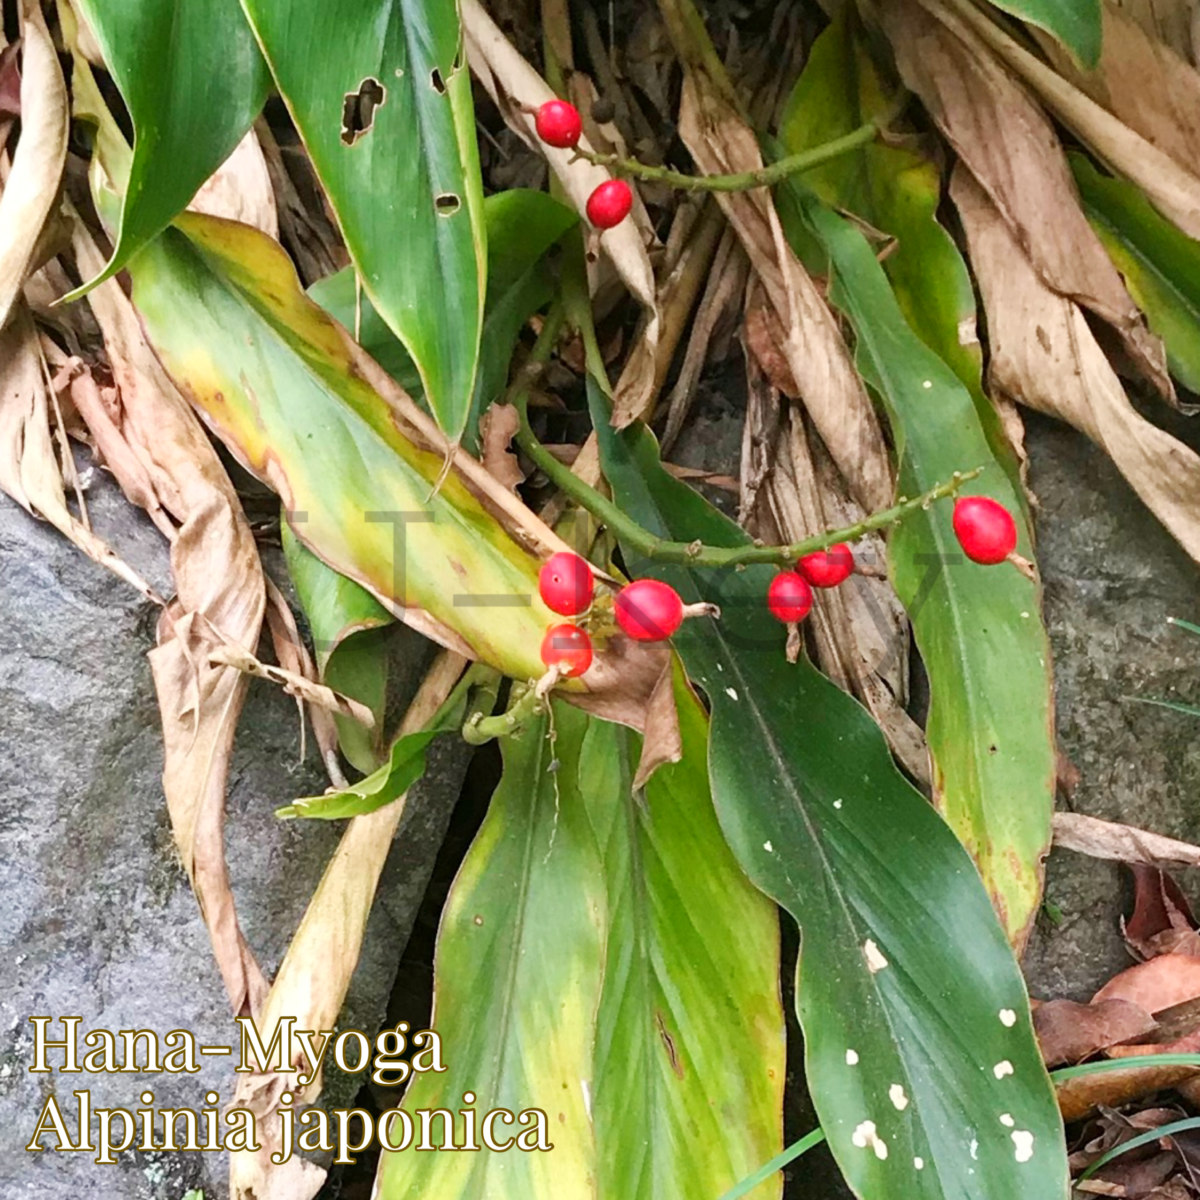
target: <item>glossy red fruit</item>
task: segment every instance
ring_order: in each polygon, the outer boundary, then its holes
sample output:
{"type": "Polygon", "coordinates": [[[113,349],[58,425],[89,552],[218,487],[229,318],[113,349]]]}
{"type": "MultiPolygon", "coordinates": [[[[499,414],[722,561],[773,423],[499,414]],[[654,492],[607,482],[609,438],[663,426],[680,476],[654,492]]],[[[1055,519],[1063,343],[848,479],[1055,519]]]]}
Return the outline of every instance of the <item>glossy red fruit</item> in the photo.
{"type": "Polygon", "coordinates": [[[845,543],[839,543],[825,550],[818,551],[802,557],[797,564],[798,571],[812,586],[820,588],[834,588],[844,582],[854,571],[854,559],[850,547],[845,543]]]}
{"type": "Polygon", "coordinates": [[[773,579],[768,589],[767,600],[768,607],[772,615],[782,622],[795,623],[804,620],[811,610],[813,602],[813,593],[808,581],[796,571],[786,570],[778,573],[773,579]]]}
{"type": "Polygon", "coordinates": [[[961,497],[956,502],[953,515],[954,531],[967,557],[977,563],[992,565],[1005,561],[1016,548],[1018,535],[1014,519],[1006,508],[991,498],[981,496],[961,497]]]}
{"type": "Polygon", "coordinates": [[[590,565],[578,555],[566,551],[553,554],[541,568],[539,575],[539,590],[542,601],[553,611],[561,615],[575,615],[585,612],[591,605],[594,594],[594,579],[590,565]]]}
{"type": "Polygon", "coordinates": [[[676,632],[683,620],[683,603],[677,592],[667,584],[651,579],[633,581],[619,592],[614,603],[614,612],[618,625],[632,639],[642,641],[659,641],[670,637],[676,632]]]}
{"type": "Polygon", "coordinates": [[[623,179],[610,179],[598,186],[590,195],[586,204],[586,214],[592,225],[601,229],[608,229],[616,226],[628,216],[632,208],[633,196],[631,188],[623,179]]]}
{"type": "Polygon", "coordinates": [[[582,629],[572,623],[562,623],[547,629],[541,648],[541,658],[547,668],[559,667],[564,676],[573,677],[585,674],[593,660],[593,647],[589,635],[582,629]]]}
{"type": "Polygon", "coordinates": [[[577,144],[582,134],[582,123],[580,115],[575,106],[566,101],[555,99],[543,103],[537,111],[535,122],[536,131],[540,139],[548,145],[558,148],[571,148],[577,144]]]}

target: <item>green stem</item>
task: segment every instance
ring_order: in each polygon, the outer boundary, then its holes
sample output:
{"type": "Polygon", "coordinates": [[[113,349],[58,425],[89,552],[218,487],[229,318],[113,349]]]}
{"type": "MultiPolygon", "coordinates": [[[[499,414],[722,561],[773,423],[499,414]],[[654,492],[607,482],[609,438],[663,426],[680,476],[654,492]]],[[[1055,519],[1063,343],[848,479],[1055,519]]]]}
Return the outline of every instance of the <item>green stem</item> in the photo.
{"type": "Polygon", "coordinates": [[[913,499],[905,499],[848,527],[815,535],[792,544],[771,546],[752,545],[729,548],[665,540],[656,536],[632,520],[611,501],[578,477],[546,449],[533,434],[524,406],[517,404],[521,424],[516,436],[516,442],[553,483],[615,533],[620,541],[650,560],[702,568],[727,567],[759,563],[789,565],[804,555],[828,548],[840,542],[852,542],[869,532],[887,527],[940,499],[950,496],[981,473],[982,467],[963,473],[956,472],[950,480],[913,499]]]}
{"type": "Polygon", "coordinates": [[[473,745],[480,745],[498,737],[509,736],[517,732],[542,709],[544,699],[532,684],[502,715],[482,717],[478,714],[464,725],[462,732],[463,739],[473,745]]]}
{"type": "Polygon", "coordinates": [[[662,182],[682,191],[737,192],[772,186],[795,174],[809,170],[853,151],[871,142],[897,114],[894,107],[889,112],[830,142],[793,154],[761,168],[735,174],[698,176],[677,172],[665,167],[649,165],[613,154],[602,154],[577,148],[576,155],[596,165],[614,168],[617,173],[645,180],[662,182]]]}

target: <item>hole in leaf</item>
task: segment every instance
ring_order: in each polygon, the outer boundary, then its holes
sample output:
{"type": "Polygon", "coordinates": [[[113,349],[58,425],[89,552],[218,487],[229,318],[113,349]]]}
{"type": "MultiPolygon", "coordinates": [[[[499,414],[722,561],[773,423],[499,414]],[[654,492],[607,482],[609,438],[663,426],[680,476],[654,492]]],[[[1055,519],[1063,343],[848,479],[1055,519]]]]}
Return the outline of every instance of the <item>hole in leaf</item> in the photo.
{"type": "Polygon", "coordinates": [[[362,81],[357,91],[345,93],[343,105],[341,139],[346,146],[353,145],[359,138],[369,132],[373,124],[375,112],[386,100],[386,90],[376,78],[368,77],[362,81]]]}
{"type": "Polygon", "coordinates": [[[439,216],[449,217],[453,215],[461,208],[461,201],[459,196],[453,193],[439,194],[435,199],[435,208],[439,216]]]}
{"type": "Polygon", "coordinates": [[[434,90],[443,96],[446,92],[446,86],[440,71],[435,67],[431,72],[431,84],[434,90]]]}

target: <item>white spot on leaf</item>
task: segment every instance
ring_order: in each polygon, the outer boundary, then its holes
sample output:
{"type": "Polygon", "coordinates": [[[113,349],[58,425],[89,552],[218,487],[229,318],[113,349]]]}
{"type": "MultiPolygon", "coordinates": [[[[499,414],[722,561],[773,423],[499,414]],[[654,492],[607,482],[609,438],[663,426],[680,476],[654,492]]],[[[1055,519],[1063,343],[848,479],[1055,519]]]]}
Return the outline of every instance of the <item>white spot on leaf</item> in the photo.
{"type": "Polygon", "coordinates": [[[903,1111],[909,1105],[909,1100],[902,1085],[897,1083],[890,1086],[888,1094],[890,1099],[894,1106],[898,1111],[903,1111]]]}
{"type": "Polygon", "coordinates": [[[888,1148],[885,1141],[878,1135],[874,1121],[867,1120],[857,1126],[852,1136],[852,1142],[856,1147],[863,1148],[871,1147],[879,1160],[885,1160],[888,1155],[888,1148]]]}
{"type": "Polygon", "coordinates": [[[918,1156],[913,1159],[914,1168],[918,1171],[923,1170],[925,1165],[923,1158],[918,1156]]]}
{"type": "Polygon", "coordinates": [[[1030,1131],[1014,1130],[1011,1135],[1015,1148],[1016,1161],[1021,1163],[1029,1161],[1032,1157],[1033,1151],[1034,1136],[1030,1131]]]}
{"type": "Polygon", "coordinates": [[[843,802],[840,798],[834,802],[834,808],[839,810],[843,807],[843,802]]]}
{"type": "Polygon", "coordinates": [[[763,848],[769,853],[773,852],[773,844],[769,841],[763,842],[763,848]]]}
{"type": "Polygon", "coordinates": [[[1017,1019],[1016,1011],[1006,1008],[999,1011],[999,1018],[1002,1024],[1009,1028],[1013,1027],[1016,1023],[1017,1019]]]}
{"type": "Polygon", "coordinates": [[[1001,1124],[1009,1128],[1015,1127],[1015,1120],[1009,1113],[1002,1113],[999,1118],[1001,1124]]]}
{"type": "Polygon", "coordinates": [[[923,383],[923,388],[928,390],[932,388],[933,384],[931,380],[924,380],[923,383]]]}
{"type": "Polygon", "coordinates": [[[993,1067],[993,1072],[996,1079],[999,1080],[1014,1073],[1014,1068],[1010,1061],[1006,1060],[1002,1060],[993,1067]]]}
{"type": "Polygon", "coordinates": [[[859,1055],[854,1049],[847,1049],[845,1057],[847,1065],[854,1066],[858,1064],[859,1060],[859,1055]]]}
{"type": "Polygon", "coordinates": [[[969,1153],[972,1160],[977,1162],[979,1145],[978,1140],[973,1138],[969,1145],[969,1153]]]}
{"type": "Polygon", "coordinates": [[[731,687],[726,687],[726,693],[732,700],[737,701],[739,697],[737,690],[731,687]]]}
{"type": "Polygon", "coordinates": [[[889,964],[887,959],[881,952],[873,940],[869,939],[863,944],[863,952],[869,969],[873,974],[886,968],[889,964]]]}

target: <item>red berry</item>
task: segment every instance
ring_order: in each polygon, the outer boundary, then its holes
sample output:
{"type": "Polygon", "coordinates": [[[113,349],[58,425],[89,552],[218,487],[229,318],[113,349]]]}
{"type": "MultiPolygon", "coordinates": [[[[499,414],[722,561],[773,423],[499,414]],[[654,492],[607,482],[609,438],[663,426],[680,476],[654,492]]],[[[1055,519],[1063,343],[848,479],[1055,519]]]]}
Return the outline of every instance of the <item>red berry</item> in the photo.
{"type": "Polygon", "coordinates": [[[798,571],[812,586],[820,588],[834,588],[844,582],[854,571],[854,559],[850,547],[845,543],[839,543],[825,550],[818,551],[802,557],[797,564],[798,571]]]}
{"type": "Polygon", "coordinates": [[[555,99],[543,103],[537,111],[535,123],[536,131],[540,139],[548,145],[558,148],[571,148],[577,144],[582,134],[582,123],[580,115],[575,106],[566,101],[555,99]]]}
{"type": "Polygon", "coordinates": [[[677,592],[667,584],[650,578],[631,582],[619,592],[614,603],[614,612],[618,625],[632,639],[642,641],[659,641],[670,637],[676,632],[683,620],[683,603],[677,592]]]}
{"type": "Polygon", "coordinates": [[[782,622],[795,623],[804,620],[810,612],[813,602],[813,593],[808,581],[796,571],[786,570],[778,573],[772,580],[768,590],[767,599],[768,607],[772,615],[782,622]]]}
{"type": "Polygon", "coordinates": [[[633,195],[628,183],[620,179],[610,179],[599,185],[590,195],[586,204],[586,214],[592,225],[601,229],[608,229],[616,226],[627,217],[631,210],[633,201],[633,195]]]}
{"type": "Polygon", "coordinates": [[[954,531],[967,557],[977,563],[992,565],[1005,561],[1016,548],[1018,535],[1014,519],[1006,508],[991,498],[980,496],[962,497],[956,501],[953,516],[954,531]]]}
{"type": "Polygon", "coordinates": [[[553,611],[561,615],[575,615],[586,611],[591,605],[594,594],[594,579],[590,565],[578,555],[570,552],[558,552],[551,556],[542,567],[539,574],[539,590],[542,601],[553,611]]]}
{"type": "Polygon", "coordinates": [[[559,667],[564,676],[573,677],[585,674],[593,660],[593,647],[589,635],[582,629],[572,623],[563,623],[550,627],[545,634],[541,648],[541,658],[547,668],[559,667]]]}

